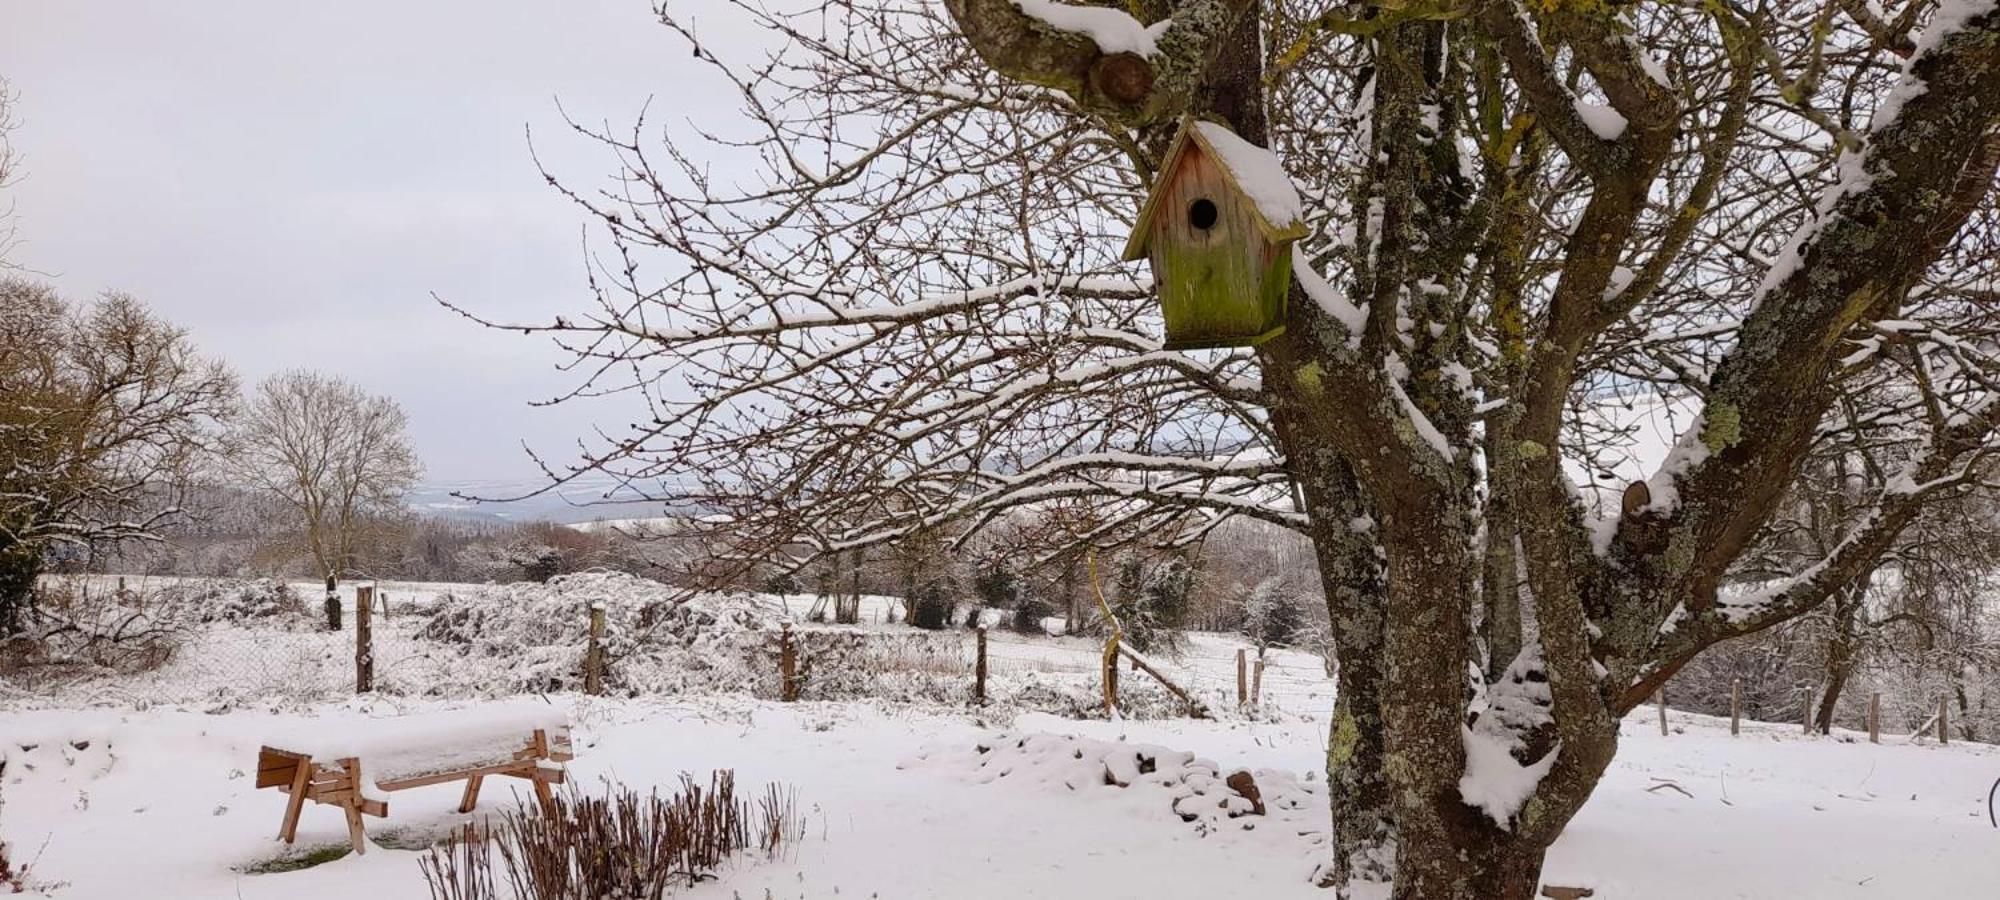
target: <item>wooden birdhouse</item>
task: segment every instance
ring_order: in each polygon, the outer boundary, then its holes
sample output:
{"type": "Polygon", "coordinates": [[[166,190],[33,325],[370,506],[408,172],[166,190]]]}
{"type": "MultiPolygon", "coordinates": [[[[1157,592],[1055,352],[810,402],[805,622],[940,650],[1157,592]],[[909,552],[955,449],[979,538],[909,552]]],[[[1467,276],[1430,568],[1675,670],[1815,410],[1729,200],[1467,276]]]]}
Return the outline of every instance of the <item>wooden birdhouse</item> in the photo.
{"type": "Polygon", "coordinates": [[[1292,244],[1308,232],[1297,192],[1274,153],[1244,140],[1223,125],[1189,119],[1182,122],[1125,249],[1125,260],[1149,258],[1163,307],[1169,349],[1255,345],[1283,333],[1292,262],[1292,244]]]}

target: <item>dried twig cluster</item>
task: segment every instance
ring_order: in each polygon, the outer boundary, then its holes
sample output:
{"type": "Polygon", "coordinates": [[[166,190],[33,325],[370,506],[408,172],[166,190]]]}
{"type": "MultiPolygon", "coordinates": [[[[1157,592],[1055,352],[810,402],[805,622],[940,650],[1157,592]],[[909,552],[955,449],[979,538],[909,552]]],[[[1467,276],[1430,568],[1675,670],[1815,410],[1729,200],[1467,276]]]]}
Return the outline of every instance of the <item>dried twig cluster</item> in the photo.
{"type": "Polygon", "coordinates": [[[735,853],[755,848],[771,855],[803,835],[794,789],[772,784],[754,800],[737,798],[733,771],[714,772],[706,787],[684,774],[679,790],[665,797],[613,786],[602,796],[585,795],[573,788],[559,797],[549,813],[529,804],[518,806],[484,829],[469,824],[434,847],[420,864],[434,900],[595,900],[599,898],[660,898],[673,884],[691,884],[713,877],[714,870],[735,853]],[[492,864],[496,845],[505,875],[506,894],[492,864]]]}

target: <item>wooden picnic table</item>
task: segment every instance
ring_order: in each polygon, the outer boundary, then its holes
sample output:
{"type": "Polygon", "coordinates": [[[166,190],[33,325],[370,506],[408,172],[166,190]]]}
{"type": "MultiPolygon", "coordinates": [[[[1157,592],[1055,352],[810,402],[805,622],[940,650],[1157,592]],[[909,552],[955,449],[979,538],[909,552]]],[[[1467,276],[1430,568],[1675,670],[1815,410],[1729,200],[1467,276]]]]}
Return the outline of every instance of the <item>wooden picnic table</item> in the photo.
{"type": "Polygon", "coordinates": [[[457,811],[468,814],[475,808],[482,783],[491,776],[527,779],[545,810],[553,809],[551,785],[564,783],[563,764],[574,757],[566,715],[542,704],[504,704],[491,707],[384,719],[344,719],[293,730],[290,734],[274,737],[259,750],[256,788],[274,788],[289,795],[278,837],[288,844],[295,842],[298,821],[306,801],[341,807],[346,817],[350,840],[357,854],[366,852],[362,816],[387,817],[390,792],[461,780],[467,782],[457,811]]]}

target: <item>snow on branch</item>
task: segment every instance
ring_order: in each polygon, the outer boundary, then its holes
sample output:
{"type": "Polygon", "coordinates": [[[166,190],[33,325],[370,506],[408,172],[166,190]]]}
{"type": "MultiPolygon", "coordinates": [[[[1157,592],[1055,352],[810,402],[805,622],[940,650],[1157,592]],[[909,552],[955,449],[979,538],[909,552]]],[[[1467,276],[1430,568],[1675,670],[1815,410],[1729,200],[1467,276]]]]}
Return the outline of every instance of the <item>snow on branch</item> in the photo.
{"type": "Polygon", "coordinates": [[[1047,0],[1011,0],[1027,15],[1058,30],[1087,36],[1104,53],[1134,53],[1144,56],[1154,56],[1158,51],[1157,40],[1171,24],[1171,19],[1164,19],[1151,25],[1144,25],[1122,10],[1105,7],[1081,6],[1047,0]]]}

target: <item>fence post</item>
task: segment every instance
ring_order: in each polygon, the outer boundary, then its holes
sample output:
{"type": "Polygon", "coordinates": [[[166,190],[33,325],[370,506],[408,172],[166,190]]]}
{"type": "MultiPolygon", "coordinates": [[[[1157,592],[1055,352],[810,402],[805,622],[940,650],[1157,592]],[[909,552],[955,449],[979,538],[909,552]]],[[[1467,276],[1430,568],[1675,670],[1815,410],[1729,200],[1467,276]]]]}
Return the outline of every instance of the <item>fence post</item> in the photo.
{"type": "Polygon", "coordinates": [[[1252,695],[1253,707],[1261,714],[1262,698],[1262,692],[1261,685],[1266,663],[1261,656],[1254,663],[1252,682],[1252,695]]]}
{"type": "Polygon", "coordinates": [[[1939,744],[1943,746],[1947,745],[1949,740],[1948,735],[1948,697],[1939,697],[1936,731],[1939,744]]]}
{"type": "Polygon", "coordinates": [[[974,697],[977,704],[983,705],[987,699],[988,653],[988,644],[987,627],[982,624],[976,629],[976,660],[974,697]]]}
{"type": "Polygon", "coordinates": [[[371,617],[374,587],[366,585],[356,587],[355,633],[356,647],[356,693],[367,693],[373,691],[373,665],[371,617]]]}
{"type": "Polygon", "coordinates": [[[586,693],[593,696],[603,694],[604,659],[603,639],[606,619],[606,609],[603,601],[594,601],[589,606],[588,639],[584,676],[586,693]]]}
{"type": "Polygon", "coordinates": [[[1802,690],[1802,731],[1809,736],[1813,731],[1813,691],[1809,688],[1802,690]]]}
{"type": "Polygon", "coordinates": [[[1239,648],[1236,652],[1236,690],[1239,710],[1246,709],[1248,704],[1247,665],[1247,648],[1239,648]]]}
{"type": "Polygon", "coordinates": [[[785,702],[795,702],[798,698],[798,691],[796,679],[796,656],[791,622],[783,622],[781,628],[780,664],[781,668],[781,699],[785,702]]]}
{"type": "Polygon", "coordinates": [[[386,623],[390,619],[389,600],[389,594],[385,591],[381,591],[378,596],[380,601],[382,617],[386,623]]]}
{"type": "Polygon", "coordinates": [[[325,579],[325,595],[323,607],[327,622],[328,631],[337,631],[341,629],[341,614],[336,577],[329,574],[325,579]]]}
{"type": "Polygon", "coordinates": [[[1669,733],[1665,688],[1664,682],[1656,692],[1655,698],[1657,707],[1658,726],[1661,737],[1667,737],[1669,733]]]}
{"type": "Polygon", "coordinates": [[[1103,661],[1103,686],[1107,715],[1115,717],[1118,697],[1118,658],[1117,647],[1119,638],[1114,633],[1103,661]]]}
{"type": "Polygon", "coordinates": [[[1868,712],[1870,743],[1880,744],[1880,692],[1871,692],[1868,712]]]}
{"type": "Polygon", "coordinates": [[[1739,678],[1732,681],[1730,706],[1731,716],[1730,732],[1733,737],[1739,735],[1740,731],[1742,680],[1739,678]]]}

